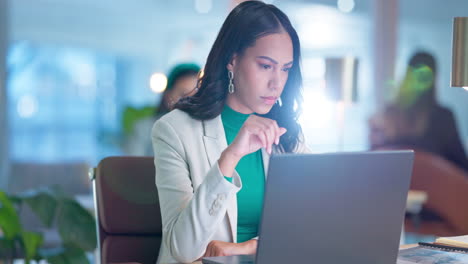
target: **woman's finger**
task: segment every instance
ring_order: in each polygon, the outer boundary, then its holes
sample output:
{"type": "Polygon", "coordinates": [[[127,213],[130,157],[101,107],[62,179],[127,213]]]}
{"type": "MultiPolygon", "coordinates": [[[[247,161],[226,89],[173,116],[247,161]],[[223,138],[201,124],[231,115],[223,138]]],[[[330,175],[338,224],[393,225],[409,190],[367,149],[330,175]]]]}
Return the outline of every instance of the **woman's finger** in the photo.
{"type": "Polygon", "coordinates": [[[271,151],[271,147],[273,143],[273,131],[272,131],[270,126],[266,125],[264,125],[263,128],[263,132],[265,135],[267,143],[266,148],[267,151],[270,155],[271,151]]]}
{"type": "Polygon", "coordinates": [[[283,127],[280,127],[280,136],[284,135],[287,131],[287,129],[283,127]]]}
{"type": "Polygon", "coordinates": [[[270,122],[269,123],[269,128],[268,128],[270,139],[270,145],[269,143],[270,149],[270,153],[272,152],[273,144],[275,144],[277,135],[275,134],[277,134],[276,130],[275,123],[274,121],[270,122]]]}
{"type": "Polygon", "coordinates": [[[273,145],[275,141],[275,137],[276,131],[275,133],[274,123],[272,120],[265,118],[259,118],[258,121],[260,125],[261,123],[261,128],[263,129],[267,139],[267,144],[266,148],[269,154],[270,152],[271,154],[272,145],[273,145]]]}
{"type": "Polygon", "coordinates": [[[281,131],[279,125],[278,126],[277,122],[275,122],[276,133],[275,144],[278,145],[280,141],[281,133],[281,131]]]}
{"type": "Polygon", "coordinates": [[[278,125],[276,121],[274,120],[272,120],[272,124],[274,132],[274,144],[277,145],[279,144],[280,132],[279,126],[278,125]]]}
{"type": "Polygon", "coordinates": [[[209,248],[209,256],[214,256],[214,248],[213,243],[210,243],[209,248]]]}
{"type": "Polygon", "coordinates": [[[267,146],[267,138],[262,128],[257,127],[256,132],[255,130],[255,135],[259,138],[262,144],[262,147],[266,148],[267,146]]]}
{"type": "Polygon", "coordinates": [[[271,130],[271,137],[272,141],[271,144],[277,144],[277,140],[279,137],[279,128],[276,121],[271,119],[265,118],[264,117],[264,121],[267,125],[269,129],[270,132],[271,130]]]}
{"type": "Polygon", "coordinates": [[[252,115],[244,124],[239,133],[238,138],[244,138],[245,140],[236,141],[241,144],[238,146],[245,150],[241,151],[248,154],[257,147],[251,144],[258,144],[254,142],[256,141],[270,154],[272,153],[273,145],[274,144],[278,145],[280,141],[280,137],[286,132],[286,128],[280,128],[275,120],[254,115],[252,115]],[[243,145],[247,143],[249,145],[243,145]],[[246,146],[249,149],[245,149],[246,146]]]}
{"type": "Polygon", "coordinates": [[[271,142],[272,144],[271,139],[271,135],[270,137],[269,132],[268,130],[270,129],[265,129],[267,130],[263,130],[263,134],[264,132],[266,139],[267,137],[267,144],[265,148],[268,154],[271,154],[271,145],[272,147],[271,142]]]}

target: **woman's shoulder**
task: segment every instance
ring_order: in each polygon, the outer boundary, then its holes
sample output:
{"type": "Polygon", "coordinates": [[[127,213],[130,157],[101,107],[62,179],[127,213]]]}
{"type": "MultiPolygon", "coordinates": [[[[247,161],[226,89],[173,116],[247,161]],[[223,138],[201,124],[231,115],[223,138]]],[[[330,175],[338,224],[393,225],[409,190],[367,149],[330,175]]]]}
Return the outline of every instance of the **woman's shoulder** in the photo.
{"type": "Polygon", "coordinates": [[[194,121],[198,121],[194,119],[189,115],[189,114],[179,109],[175,109],[167,113],[160,118],[160,120],[164,120],[167,122],[174,122],[187,121],[189,122],[193,120],[194,121]]]}
{"type": "Polygon", "coordinates": [[[165,127],[169,126],[172,129],[176,131],[181,131],[182,133],[187,131],[187,129],[193,129],[197,127],[197,126],[201,126],[202,122],[193,118],[187,113],[178,109],[176,109],[164,115],[155,122],[153,127],[153,131],[157,130],[161,127],[165,127]]]}

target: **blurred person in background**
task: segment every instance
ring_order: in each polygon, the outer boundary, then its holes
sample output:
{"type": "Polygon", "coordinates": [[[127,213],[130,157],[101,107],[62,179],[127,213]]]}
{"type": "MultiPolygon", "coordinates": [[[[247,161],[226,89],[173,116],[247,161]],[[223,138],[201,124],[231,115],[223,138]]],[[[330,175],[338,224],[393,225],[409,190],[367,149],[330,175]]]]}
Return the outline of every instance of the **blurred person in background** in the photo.
{"type": "Polygon", "coordinates": [[[168,81],[166,89],[162,95],[162,99],[159,107],[156,111],[156,119],[169,112],[173,110],[174,106],[181,98],[192,95],[196,92],[197,83],[199,74],[201,69],[197,64],[191,63],[183,63],[175,66],[170,72],[168,76],[168,81]]]}
{"type": "Polygon", "coordinates": [[[437,103],[435,86],[437,74],[437,66],[435,58],[427,52],[417,52],[411,57],[405,77],[399,89],[395,100],[382,111],[371,118],[369,123],[370,129],[369,140],[372,149],[387,148],[410,148],[430,152],[443,158],[468,173],[468,159],[458,132],[454,115],[449,109],[437,103]]]}
{"type": "Polygon", "coordinates": [[[124,111],[123,117],[124,135],[124,143],[123,148],[126,155],[147,156],[152,156],[153,154],[150,135],[152,126],[156,120],[173,109],[175,104],[181,98],[192,95],[196,92],[198,77],[201,69],[196,63],[182,63],[174,66],[169,72],[167,85],[162,95],[158,106],[149,106],[138,109],[131,107],[127,107],[124,111]]]}

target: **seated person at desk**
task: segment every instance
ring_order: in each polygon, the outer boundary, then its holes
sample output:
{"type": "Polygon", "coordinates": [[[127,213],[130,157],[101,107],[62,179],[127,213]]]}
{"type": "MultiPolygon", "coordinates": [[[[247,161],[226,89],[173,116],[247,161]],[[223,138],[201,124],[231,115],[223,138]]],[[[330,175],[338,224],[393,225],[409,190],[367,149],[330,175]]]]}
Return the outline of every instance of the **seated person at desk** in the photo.
{"type": "Polygon", "coordinates": [[[193,63],[182,63],[173,67],[168,75],[168,79],[167,86],[162,95],[162,99],[158,108],[156,112],[156,119],[159,119],[160,117],[174,109],[174,105],[180,98],[192,95],[196,91],[196,87],[200,70],[201,70],[199,66],[193,63]]]}
{"type": "Polygon", "coordinates": [[[462,205],[468,201],[468,160],[462,142],[458,133],[454,116],[450,110],[438,104],[435,95],[435,87],[437,68],[435,58],[427,52],[417,52],[411,57],[405,77],[399,89],[395,101],[388,105],[379,113],[370,119],[370,141],[372,149],[414,149],[416,153],[411,185],[412,189],[420,190],[427,193],[428,199],[420,214],[415,226],[408,221],[407,229],[418,233],[447,236],[464,234],[468,229],[468,214],[462,205]]]}
{"type": "Polygon", "coordinates": [[[258,231],[263,199],[266,165],[271,153],[307,152],[297,119],[301,105],[301,94],[300,45],[298,37],[287,16],[275,6],[256,1],[247,1],[240,4],[231,11],[223,25],[208,56],[203,77],[199,80],[198,89],[195,95],[180,99],[174,110],[155,122],[152,132],[153,149],[155,153],[156,183],[158,189],[162,217],[163,239],[158,263],[191,262],[205,256],[252,254],[256,253],[258,231]]]}
{"type": "Polygon", "coordinates": [[[192,95],[195,91],[198,79],[198,75],[200,71],[200,67],[193,63],[182,63],[174,66],[171,70],[168,75],[167,85],[161,97],[158,107],[146,107],[139,109],[128,107],[124,110],[124,120],[125,136],[123,142],[123,149],[126,155],[133,155],[140,156],[142,155],[149,156],[153,155],[150,133],[155,121],[165,114],[173,110],[175,104],[180,98],[192,95]]]}
{"type": "Polygon", "coordinates": [[[435,87],[437,68],[435,59],[431,54],[424,52],[418,52],[411,57],[407,71],[394,102],[388,105],[370,120],[370,143],[372,149],[391,147],[411,148],[428,152],[438,155],[468,173],[468,160],[457,129],[454,116],[450,110],[438,104],[436,100],[435,87]]]}

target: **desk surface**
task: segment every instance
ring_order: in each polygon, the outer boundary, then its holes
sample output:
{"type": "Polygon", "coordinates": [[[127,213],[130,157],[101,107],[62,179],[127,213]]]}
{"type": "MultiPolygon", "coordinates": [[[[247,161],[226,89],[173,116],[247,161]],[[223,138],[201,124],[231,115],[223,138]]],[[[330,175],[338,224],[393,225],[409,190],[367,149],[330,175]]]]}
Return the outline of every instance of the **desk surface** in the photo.
{"type": "MultiPolygon", "coordinates": [[[[400,246],[400,250],[402,249],[406,249],[410,248],[415,247],[418,245],[416,244],[405,244],[407,245],[402,245],[400,246]]],[[[200,261],[196,261],[196,262],[191,263],[193,264],[202,264],[202,262],[200,261]]],[[[173,264],[180,264],[178,263],[170,263],[173,264]]]]}
{"type": "MultiPolygon", "coordinates": [[[[415,191],[411,190],[408,194],[408,197],[406,207],[406,211],[410,213],[417,213],[421,210],[422,206],[425,202],[427,199],[427,195],[425,192],[421,191],[415,191]]],[[[417,246],[417,244],[408,244],[406,245],[402,245],[401,244],[400,249],[406,249],[417,246]]],[[[202,262],[201,261],[197,261],[192,263],[193,264],[202,264],[202,262]]],[[[173,264],[178,264],[176,263],[170,263],[173,264]]]]}

